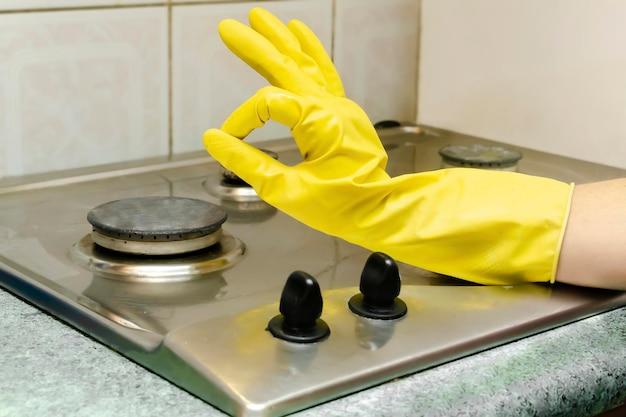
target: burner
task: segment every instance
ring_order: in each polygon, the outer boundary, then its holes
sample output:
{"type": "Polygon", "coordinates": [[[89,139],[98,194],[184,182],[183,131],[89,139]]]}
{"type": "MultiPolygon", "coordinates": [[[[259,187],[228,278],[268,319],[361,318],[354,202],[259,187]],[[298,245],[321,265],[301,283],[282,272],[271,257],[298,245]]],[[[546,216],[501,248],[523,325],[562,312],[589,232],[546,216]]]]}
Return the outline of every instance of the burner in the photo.
{"type": "Polygon", "coordinates": [[[511,171],[517,171],[517,163],[522,158],[522,154],[514,150],[499,146],[492,146],[477,144],[471,145],[461,145],[447,146],[440,149],[439,153],[442,159],[442,165],[444,168],[453,167],[461,167],[511,171]]]}
{"type": "Polygon", "coordinates": [[[222,236],[221,226],[227,218],[226,212],[220,207],[202,200],[176,197],[141,197],[113,201],[100,205],[89,212],[87,219],[93,227],[91,238],[98,245],[114,251],[140,255],[172,255],[186,253],[204,249],[218,242],[222,236]]]}
{"type": "Polygon", "coordinates": [[[233,224],[238,223],[258,223],[266,221],[272,218],[277,213],[277,209],[261,200],[243,202],[223,199],[220,200],[220,204],[228,214],[229,222],[233,224]]]}
{"type": "Polygon", "coordinates": [[[227,234],[223,234],[219,242],[211,247],[201,250],[176,256],[158,256],[148,257],[116,252],[99,246],[93,242],[92,235],[86,235],[70,249],[70,256],[73,261],[91,271],[96,275],[111,279],[140,283],[157,283],[190,281],[206,278],[209,273],[222,270],[233,266],[245,252],[245,246],[241,241],[227,234]]]}
{"type": "MultiPolygon", "coordinates": [[[[251,202],[262,201],[255,191],[250,185],[240,178],[232,171],[224,169],[222,173],[222,180],[217,184],[211,184],[208,180],[203,183],[204,187],[208,190],[210,194],[223,200],[242,202],[251,202]]],[[[278,153],[264,149],[259,149],[275,159],[278,159],[278,153]]]]}
{"type": "Polygon", "coordinates": [[[196,280],[210,273],[230,267],[245,253],[245,246],[241,241],[222,232],[221,226],[228,216],[222,208],[202,200],[176,197],[140,197],[113,201],[100,205],[89,212],[87,218],[94,230],[72,246],[70,255],[74,261],[100,276],[131,282],[172,282],[196,280]]]}

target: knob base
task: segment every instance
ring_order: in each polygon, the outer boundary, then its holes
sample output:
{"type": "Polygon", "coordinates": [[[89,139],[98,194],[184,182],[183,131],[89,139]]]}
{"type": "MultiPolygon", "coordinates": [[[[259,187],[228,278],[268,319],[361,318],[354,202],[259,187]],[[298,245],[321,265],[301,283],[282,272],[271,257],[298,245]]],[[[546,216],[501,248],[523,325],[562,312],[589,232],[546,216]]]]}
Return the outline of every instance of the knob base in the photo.
{"type": "Polygon", "coordinates": [[[366,304],[363,301],[364,297],[362,293],[358,293],[351,297],[348,303],[350,310],[354,313],[360,316],[372,319],[387,320],[399,319],[407,314],[407,307],[404,301],[399,298],[395,298],[393,304],[387,307],[376,306],[376,307],[366,304]]]}
{"type": "Polygon", "coordinates": [[[330,329],[326,323],[321,319],[316,319],[315,325],[307,329],[297,329],[287,328],[284,324],[284,316],[280,314],[270,320],[267,328],[274,337],[296,343],[314,343],[326,339],[330,334],[330,329]]]}

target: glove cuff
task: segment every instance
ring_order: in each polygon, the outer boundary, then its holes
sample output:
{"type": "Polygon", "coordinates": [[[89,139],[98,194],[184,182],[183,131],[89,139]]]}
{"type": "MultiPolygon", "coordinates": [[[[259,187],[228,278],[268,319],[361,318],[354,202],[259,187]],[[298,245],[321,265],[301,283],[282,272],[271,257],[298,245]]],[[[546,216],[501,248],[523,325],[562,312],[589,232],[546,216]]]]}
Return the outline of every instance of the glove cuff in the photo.
{"type": "Polygon", "coordinates": [[[555,283],[561,251],[564,238],[566,231],[570,213],[575,185],[574,183],[570,183],[570,188],[569,197],[566,205],[558,241],[557,240],[556,254],[554,258],[552,267],[551,272],[550,285],[555,283]]]}

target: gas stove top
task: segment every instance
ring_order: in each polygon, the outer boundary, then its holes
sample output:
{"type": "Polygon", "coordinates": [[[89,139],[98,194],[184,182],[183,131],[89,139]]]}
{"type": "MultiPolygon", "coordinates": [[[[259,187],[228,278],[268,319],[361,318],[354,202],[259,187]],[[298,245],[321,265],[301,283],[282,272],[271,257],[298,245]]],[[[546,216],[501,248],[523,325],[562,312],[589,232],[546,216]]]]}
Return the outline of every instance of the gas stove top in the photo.
{"type": "MultiPolygon", "coordinates": [[[[244,184],[225,184],[222,169],[205,155],[198,154],[186,159],[117,169],[102,173],[75,172],[64,177],[0,186],[0,284],[229,414],[244,416],[264,416],[285,414],[459,357],[626,304],[624,293],[562,286],[529,285],[484,287],[401,264],[397,265],[401,281],[397,308],[385,318],[368,316],[359,288],[360,280],[377,273],[390,280],[391,294],[399,285],[392,260],[308,228],[257,199],[244,184]],[[211,203],[229,214],[215,245],[177,255],[122,254],[95,244],[92,237],[110,239],[112,231],[104,227],[94,231],[86,216],[93,208],[114,200],[128,201],[139,197],[182,197],[211,203]],[[283,336],[284,320],[297,321],[303,317],[319,326],[320,332],[305,341],[283,336]]],[[[442,167],[439,151],[443,146],[492,145],[496,142],[425,127],[403,126],[379,131],[389,155],[388,171],[392,176],[442,167]]],[[[519,148],[523,156],[517,169],[522,172],[576,182],[584,182],[626,176],[626,171],[519,148]]],[[[290,138],[263,144],[284,163],[296,163],[301,159],[290,138]]],[[[387,289],[368,286],[371,297],[387,289]]],[[[120,234],[112,244],[124,245],[124,237],[120,234]]],[[[158,235],[159,242],[171,238],[158,235]]]]}

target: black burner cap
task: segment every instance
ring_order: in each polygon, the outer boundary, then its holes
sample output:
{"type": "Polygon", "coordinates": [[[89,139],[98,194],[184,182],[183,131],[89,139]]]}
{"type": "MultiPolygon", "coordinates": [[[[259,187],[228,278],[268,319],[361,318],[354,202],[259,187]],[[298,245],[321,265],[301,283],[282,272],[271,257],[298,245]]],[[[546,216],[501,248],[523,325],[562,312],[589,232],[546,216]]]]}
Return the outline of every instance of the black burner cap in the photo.
{"type": "Polygon", "coordinates": [[[183,240],[204,236],[216,232],[227,219],[227,214],[221,207],[202,200],[177,197],[139,197],[112,201],[96,207],[88,213],[87,220],[98,232],[113,237],[131,240],[154,240],[158,241],[183,240]]]}
{"type": "Polygon", "coordinates": [[[514,166],[522,158],[522,154],[518,151],[500,146],[476,144],[470,145],[449,145],[444,147],[439,150],[440,155],[444,161],[452,165],[466,167],[491,168],[502,168],[514,166]]]}

